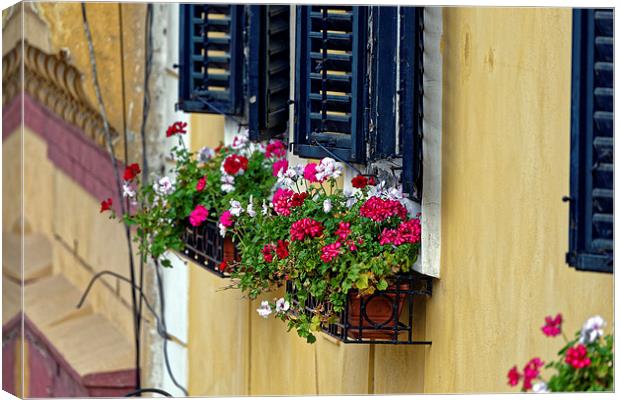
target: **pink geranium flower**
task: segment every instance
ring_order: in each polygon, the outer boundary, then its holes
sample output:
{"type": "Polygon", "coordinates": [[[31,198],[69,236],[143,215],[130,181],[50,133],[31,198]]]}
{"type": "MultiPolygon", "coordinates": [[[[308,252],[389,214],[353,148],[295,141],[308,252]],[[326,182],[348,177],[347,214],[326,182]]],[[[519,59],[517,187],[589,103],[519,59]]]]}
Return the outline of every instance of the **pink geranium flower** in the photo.
{"type": "Polygon", "coordinates": [[[278,176],[279,173],[287,170],[289,165],[288,161],[285,159],[281,159],[275,162],[274,163],[272,168],[273,170],[273,176],[278,176]]]}
{"type": "Polygon", "coordinates": [[[274,210],[278,215],[289,216],[291,212],[290,210],[293,205],[292,199],[294,194],[292,190],[280,188],[276,190],[272,199],[274,210]]]}
{"type": "Polygon", "coordinates": [[[269,143],[266,147],[265,156],[268,158],[277,158],[284,157],[286,154],[286,146],[282,141],[276,140],[271,143],[269,143]]]}
{"type": "Polygon", "coordinates": [[[304,171],[304,178],[310,182],[318,182],[318,180],[316,176],[317,172],[316,170],[317,168],[317,164],[315,163],[310,163],[305,166],[304,171]]]}
{"type": "Polygon", "coordinates": [[[401,203],[395,200],[383,199],[373,196],[362,205],[360,209],[360,215],[371,219],[376,222],[381,222],[390,217],[397,216],[404,220],[407,216],[407,210],[401,203]]]}
{"type": "Polygon", "coordinates": [[[550,316],[545,317],[545,325],[541,327],[542,332],[548,337],[555,337],[561,333],[562,316],[559,312],[554,319],[550,316]]]}
{"type": "Polygon", "coordinates": [[[576,346],[568,349],[566,354],[565,363],[571,365],[574,369],[579,369],[587,367],[591,364],[591,360],[587,355],[587,348],[583,344],[579,344],[576,346]]]}
{"type": "Polygon", "coordinates": [[[209,214],[209,211],[202,205],[197,205],[194,210],[190,213],[189,220],[191,225],[196,227],[201,225],[207,218],[209,214]]]}
{"type": "Polygon", "coordinates": [[[524,368],[523,374],[524,380],[523,386],[523,390],[528,390],[532,388],[532,381],[539,376],[540,372],[540,368],[545,364],[540,360],[541,359],[537,357],[532,359],[528,362],[524,368]]]}
{"type": "Polygon", "coordinates": [[[327,245],[322,248],[321,260],[326,263],[330,262],[332,260],[340,254],[340,249],[342,246],[340,242],[336,242],[331,244],[327,245]]]}
{"type": "Polygon", "coordinates": [[[322,224],[319,222],[310,218],[304,218],[294,222],[291,226],[290,230],[291,240],[294,241],[301,241],[308,237],[314,238],[320,236],[322,233],[324,228],[322,224]]]}
{"type": "Polygon", "coordinates": [[[511,386],[515,386],[519,383],[521,376],[516,366],[513,366],[508,372],[507,376],[508,378],[508,384],[511,386]]]}
{"type": "Polygon", "coordinates": [[[224,226],[224,227],[228,227],[232,226],[234,222],[232,213],[228,210],[227,210],[222,213],[222,214],[220,218],[220,224],[224,226]]]}

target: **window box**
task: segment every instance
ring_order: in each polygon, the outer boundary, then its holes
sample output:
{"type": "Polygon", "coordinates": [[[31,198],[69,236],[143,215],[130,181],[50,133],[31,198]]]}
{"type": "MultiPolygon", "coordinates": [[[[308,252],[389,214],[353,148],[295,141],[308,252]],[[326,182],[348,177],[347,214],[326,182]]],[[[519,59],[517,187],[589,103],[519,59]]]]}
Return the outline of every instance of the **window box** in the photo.
{"type": "MultiPolygon", "coordinates": [[[[403,344],[430,344],[430,341],[417,340],[413,337],[414,319],[414,301],[418,301],[423,296],[430,296],[432,292],[432,278],[416,273],[395,276],[392,283],[386,290],[378,291],[371,295],[359,297],[356,290],[350,290],[344,309],[338,314],[338,321],[320,326],[323,332],[345,343],[403,344]]],[[[305,308],[310,316],[317,307],[326,307],[325,315],[331,306],[327,304],[320,305],[311,297],[306,300],[305,308]]],[[[287,283],[287,292],[294,293],[295,289],[292,284],[287,283]]]]}
{"type": "Polygon", "coordinates": [[[196,263],[207,270],[223,278],[230,278],[230,270],[226,265],[238,258],[238,252],[229,234],[224,237],[220,235],[217,221],[208,219],[205,223],[197,227],[192,226],[189,222],[185,222],[183,235],[182,239],[185,245],[182,255],[189,260],[196,263]]]}

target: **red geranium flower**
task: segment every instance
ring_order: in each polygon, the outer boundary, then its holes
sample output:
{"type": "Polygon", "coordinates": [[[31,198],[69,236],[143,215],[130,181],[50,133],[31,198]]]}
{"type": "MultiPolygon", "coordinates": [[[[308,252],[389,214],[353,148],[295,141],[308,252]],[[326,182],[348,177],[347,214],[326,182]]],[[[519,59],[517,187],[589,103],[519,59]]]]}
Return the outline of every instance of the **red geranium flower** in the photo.
{"type": "Polygon", "coordinates": [[[205,188],[206,184],[206,177],[201,177],[198,181],[196,185],[196,189],[197,191],[201,191],[205,188]]]}
{"type": "Polygon", "coordinates": [[[587,348],[583,344],[579,344],[576,346],[568,349],[566,354],[565,363],[571,365],[574,369],[579,369],[587,367],[592,363],[589,357],[587,357],[587,348]]]}
{"type": "Polygon", "coordinates": [[[263,258],[265,262],[270,263],[273,261],[273,253],[272,253],[275,246],[272,244],[266,244],[261,251],[262,255],[263,253],[263,258]]]}
{"type": "Polygon", "coordinates": [[[357,175],[356,177],[352,178],[351,182],[353,187],[361,189],[365,188],[369,183],[369,182],[368,178],[362,175],[357,175]]]}
{"type": "Polygon", "coordinates": [[[237,175],[241,170],[245,171],[248,167],[248,160],[246,157],[234,154],[227,157],[223,163],[223,167],[225,171],[228,175],[237,175]]]}
{"type": "Polygon", "coordinates": [[[323,231],[323,225],[319,222],[310,218],[304,218],[294,222],[291,226],[290,230],[291,240],[296,241],[302,241],[308,236],[312,238],[317,237],[321,235],[323,231]]]}
{"type": "Polygon", "coordinates": [[[228,264],[226,260],[225,260],[221,262],[219,266],[219,270],[222,272],[226,271],[228,267],[228,264]]]}
{"type": "Polygon", "coordinates": [[[516,366],[515,366],[509,370],[507,375],[508,379],[508,384],[511,386],[515,386],[519,383],[521,376],[516,366]]]}
{"type": "Polygon", "coordinates": [[[541,360],[537,357],[532,359],[528,362],[524,368],[523,374],[524,378],[523,386],[523,390],[528,390],[532,388],[532,380],[539,376],[539,368],[545,364],[541,360]]]}
{"type": "Polygon", "coordinates": [[[132,163],[126,167],[124,172],[123,179],[126,181],[131,181],[142,171],[137,163],[132,163]]]}
{"type": "Polygon", "coordinates": [[[327,245],[322,248],[321,260],[326,263],[330,262],[332,260],[340,254],[340,249],[342,246],[340,242],[336,242],[331,244],[327,245]]]}
{"type": "Polygon", "coordinates": [[[304,192],[300,193],[295,193],[292,195],[291,202],[291,206],[294,207],[302,206],[305,200],[308,196],[308,192],[304,192]]]}
{"type": "Polygon", "coordinates": [[[289,252],[288,249],[289,243],[288,241],[278,240],[277,246],[275,250],[277,255],[279,259],[284,259],[289,256],[289,252]]]}
{"type": "Polygon", "coordinates": [[[166,135],[168,137],[172,136],[176,134],[185,134],[186,132],[185,127],[186,129],[187,123],[185,122],[178,121],[176,122],[175,122],[167,128],[166,135]]]}
{"type": "Polygon", "coordinates": [[[111,198],[106,199],[108,200],[104,200],[101,202],[101,206],[100,213],[102,213],[111,209],[113,203],[111,198]]]}
{"type": "Polygon", "coordinates": [[[346,240],[348,236],[351,232],[350,226],[351,224],[347,222],[340,222],[338,228],[335,233],[339,238],[341,240],[346,240]]]}
{"type": "Polygon", "coordinates": [[[550,316],[545,317],[545,325],[541,329],[544,334],[548,337],[555,337],[561,333],[562,316],[559,312],[554,319],[550,316]]]}
{"type": "Polygon", "coordinates": [[[398,216],[404,220],[407,216],[407,210],[401,203],[395,200],[385,200],[375,196],[367,200],[360,208],[360,215],[371,219],[376,222],[381,222],[392,216],[398,216]]]}
{"type": "Polygon", "coordinates": [[[284,157],[286,154],[286,145],[281,141],[277,140],[271,143],[269,143],[266,147],[265,157],[270,158],[276,157],[277,158],[284,157]]]}

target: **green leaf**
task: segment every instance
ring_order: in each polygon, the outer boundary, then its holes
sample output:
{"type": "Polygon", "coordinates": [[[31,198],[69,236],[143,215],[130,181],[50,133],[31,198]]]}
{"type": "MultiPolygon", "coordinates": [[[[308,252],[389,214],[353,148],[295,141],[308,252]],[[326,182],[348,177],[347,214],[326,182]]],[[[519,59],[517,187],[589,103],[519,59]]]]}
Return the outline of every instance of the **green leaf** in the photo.
{"type": "Polygon", "coordinates": [[[364,289],[368,287],[368,280],[369,276],[368,273],[363,273],[361,274],[360,274],[355,284],[358,289],[364,289]]]}

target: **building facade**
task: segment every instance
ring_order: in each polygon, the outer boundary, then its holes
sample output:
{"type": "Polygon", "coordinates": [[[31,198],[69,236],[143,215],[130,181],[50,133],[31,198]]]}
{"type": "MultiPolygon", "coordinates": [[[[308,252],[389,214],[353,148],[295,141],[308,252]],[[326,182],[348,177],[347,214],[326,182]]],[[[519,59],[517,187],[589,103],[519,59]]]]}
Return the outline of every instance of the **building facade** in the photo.
{"type": "MultiPolygon", "coordinates": [[[[589,244],[572,240],[577,218],[575,183],[575,117],[580,110],[575,100],[575,12],[569,8],[415,8],[353,7],[331,10],[327,7],[270,6],[284,9],[285,41],[273,42],[286,49],[287,74],[250,76],[263,64],[243,64],[257,56],[264,63],[263,45],[249,46],[255,27],[244,20],[258,11],[238,6],[240,28],[238,51],[226,55],[241,77],[235,97],[208,97],[207,103],[195,102],[184,61],[192,34],[182,8],[174,4],[153,6],[153,55],[147,135],[140,137],[144,89],[146,4],[86,4],[107,116],[116,136],[116,158],[126,164],[142,160],[142,139],[154,170],[171,165],[161,156],[166,150],[165,126],[177,119],[189,122],[187,142],[193,150],[229,141],[242,129],[249,128],[250,134],[280,136],[292,143],[288,157],[291,164],[326,155],[312,137],[358,168],[387,173],[391,164],[422,212],[422,257],[416,269],[434,278],[432,296],[415,304],[415,334],[432,345],[345,344],[323,334],[310,346],[275,319],[265,320],[256,313],[260,300],[250,301],[234,290],[220,290],[227,282],[194,264],[180,259],[164,273],[167,327],[173,338],[167,345],[175,379],[194,396],[509,392],[505,372],[535,356],[551,361],[561,344],[538,333],[545,316],[562,312],[565,332],[576,332],[590,315],[601,315],[613,329],[613,274],[582,270],[567,264],[567,252],[589,253],[589,244]],[[336,121],[345,129],[323,143],[311,128],[316,111],[312,102],[312,48],[305,48],[308,36],[345,31],[353,38],[348,49],[324,50],[324,61],[362,84],[348,90],[350,107],[323,113],[323,125],[336,121]],[[337,19],[343,14],[354,14],[352,27],[313,31],[312,11],[337,19]],[[283,100],[254,82],[269,78],[288,91],[283,100]],[[345,66],[340,55],[353,55],[345,66]],[[262,104],[266,92],[273,96],[262,104]]],[[[50,269],[33,281],[60,279],[79,295],[96,272],[110,269],[128,275],[127,246],[121,225],[99,216],[99,203],[111,179],[100,137],[101,129],[80,5],[69,3],[24,3],[3,14],[3,66],[18,39],[7,40],[16,24],[23,23],[30,53],[57,60],[58,67],[40,68],[36,62],[26,66],[23,96],[3,92],[3,238],[12,230],[22,210],[25,220],[15,226],[43,235],[50,244],[50,269]],[[58,96],[82,107],[79,118],[68,115],[68,106],[40,93],[57,89],[58,96]],[[71,66],[81,76],[80,91],[73,90],[65,71],[71,66]],[[22,97],[24,123],[7,124],[10,109],[19,116],[22,97]],[[75,138],[63,148],[63,130],[71,129],[75,138]],[[29,70],[43,82],[29,89],[29,70]],[[46,75],[44,71],[62,71],[63,75],[46,75]],[[23,159],[14,156],[23,145],[23,159]],[[23,187],[23,210],[20,201],[20,183],[23,187]],[[15,176],[23,164],[23,178],[15,176]]],[[[71,314],[38,329],[80,375],[132,369],[134,335],[129,286],[108,275],[90,294],[88,317],[100,319],[114,339],[108,348],[121,352],[107,365],[65,354],[51,327],[85,317],[71,314]]],[[[149,314],[143,315],[142,383],[181,395],[166,372],[161,341],[149,314]]],[[[160,299],[152,269],[145,268],[145,293],[157,304],[160,299]]],[[[25,377],[13,376],[12,392],[33,395],[25,377]]],[[[613,212],[611,228],[592,228],[613,245],[613,212]]],[[[356,174],[348,167],[343,186],[356,174]]],[[[613,175],[613,161],[601,161],[613,175]]],[[[604,104],[597,116],[610,117],[604,104]]],[[[614,259],[606,252],[605,270],[614,259]]]]}

